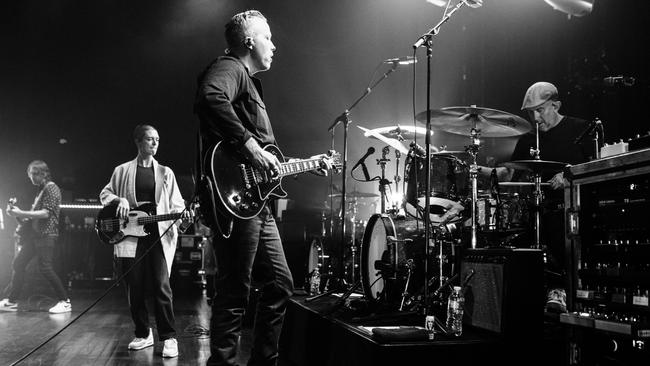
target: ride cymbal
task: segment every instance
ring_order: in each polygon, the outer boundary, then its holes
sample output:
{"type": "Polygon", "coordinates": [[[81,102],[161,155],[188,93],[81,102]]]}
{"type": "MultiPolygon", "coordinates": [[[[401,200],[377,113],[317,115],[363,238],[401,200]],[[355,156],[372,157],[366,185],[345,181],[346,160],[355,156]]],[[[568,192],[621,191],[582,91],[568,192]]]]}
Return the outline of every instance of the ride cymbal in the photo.
{"type": "MultiPolygon", "coordinates": [[[[431,110],[431,127],[437,129],[454,134],[465,135],[469,135],[472,128],[479,129],[482,137],[505,137],[521,135],[530,131],[532,127],[525,119],[507,112],[494,109],[484,108],[473,106],[460,106],[456,107],[447,107],[436,110],[431,110]]],[[[416,115],[416,120],[425,123],[427,122],[427,110],[416,115]]]]}
{"type": "Polygon", "coordinates": [[[523,170],[532,172],[536,173],[549,172],[560,172],[569,164],[561,162],[540,160],[517,160],[503,163],[503,166],[513,169],[518,170],[523,170]]]}

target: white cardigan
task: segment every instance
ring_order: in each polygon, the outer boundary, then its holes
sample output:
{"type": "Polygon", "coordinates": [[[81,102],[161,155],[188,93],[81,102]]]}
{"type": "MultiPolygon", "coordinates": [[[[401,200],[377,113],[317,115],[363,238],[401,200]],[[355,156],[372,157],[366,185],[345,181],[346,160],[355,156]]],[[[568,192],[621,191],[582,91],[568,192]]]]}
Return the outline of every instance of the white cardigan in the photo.
{"type": "MultiPolygon", "coordinates": [[[[186,207],[177,184],[173,171],[169,168],[159,164],[154,158],[153,163],[155,178],[155,186],[156,214],[164,214],[180,212],[186,207]]],[[[120,198],[126,198],[131,208],[139,206],[135,196],[135,180],[137,169],[137,159],[119,165],[115,168],[108,184],[104,187],[99,196],[101,203],[105,206],[120,198]]],[[[169,275],[172,267],[178,236],[177,225],[174,225],[163,237],[161,241],[169,275]]],[[[118,257],[135,257],[138,237],[126,237],[122,242],[114,246],[114,254],[118,257]]],[[[162,221],[157,223],[160,234],[164,233],[174,222],[170,221],[162,221]]]]}

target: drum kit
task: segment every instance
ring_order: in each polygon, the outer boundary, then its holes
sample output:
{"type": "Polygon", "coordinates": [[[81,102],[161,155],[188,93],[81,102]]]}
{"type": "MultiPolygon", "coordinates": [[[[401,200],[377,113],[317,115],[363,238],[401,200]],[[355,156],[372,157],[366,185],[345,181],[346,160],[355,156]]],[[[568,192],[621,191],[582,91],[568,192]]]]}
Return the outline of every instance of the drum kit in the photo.
{"type": "MultiPolygon", "coordinates": [[[[385,143],[384,153],[391,148],[395,150],[398,167],[401,154],[407,155],[404,165],[402,188],[405,197],[397,204],[384,205],[387,198],[384,185],[392,183],[384,179],[379,189],[380,194],[351,192],[353,224],[357,219],[357,198],[380,197],[382,203],[380,213],[374,213],[365,223],[365,228],[352,225],[352,283],[360,282],[365,300],[397,310],[417,310],[432,299],[423,299],[423,287],[439,287],[435,292],[424,291],[424,294],[438,294],[445,283],[459,270],[460,252],[465,247],[477,248],[479,244],[486,246],[512,246],[517,237],[535,238],[522,245],[534,248],[540,248],[540,209],[543,198],[542,187],[549,185],[541,181],[542,173],[562,171],[566,163],[540,160],[538,146],[531,150],[531,159],[506,162],[502,166],[510,169],[528,171],[535,178],[530,182],[494,182],[497,174],[493,170],[490,190],[479,190],[478,177],[482,168],[477,163],[481,137],[505,137],[518,136],[529,132],[532,126],[525,119],[499,110],[471,106],[451,107],[422,112],[415,117],[419,122],[431,115],[431,134],[436,130],[469,137],[471,143],[461,151],[450,151],[443,147],[429,146],[429,160],[425,151],[416,141],[426,136],[426,128],[398,125],[370,129],[359,126],[366,137],[385,143]],[[356,245],[359,241],[354,230],[362,230],[360,255],[358,259],[356,245]],[[513,188],[517,190],[527,190],[529,194],[504,193],[513,188]],[[435,268],[436,275],[426,273],[435,268]],[[424,244],[429,233],[429,245],[424,244]],[[429,232],[425,235],[427,221],[429,232]],[[426,173],[429,162],[429,178],[426,173]]],[[[394,191],[399,192],[400,176],[397,168],[394,191]]],[[[325,252],[321,246],[314,250],[323,258],[325,252]]],[[[380,167],[384,178],[385,161],[380,167]]]]}

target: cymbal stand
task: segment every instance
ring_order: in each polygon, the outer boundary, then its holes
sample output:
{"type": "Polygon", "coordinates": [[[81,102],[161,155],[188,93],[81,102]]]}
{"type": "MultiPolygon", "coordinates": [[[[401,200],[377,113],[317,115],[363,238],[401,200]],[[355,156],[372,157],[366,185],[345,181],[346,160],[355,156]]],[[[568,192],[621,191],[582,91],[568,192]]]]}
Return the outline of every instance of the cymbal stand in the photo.
{"type": "MultiPolygon", "coordinates": [[[[414,51],[426,44],[427,66],[427,85],[426,89],[427,117],[425,136],[426,159],[425,170],[426,177],[425,184],[426,191],[425,198],[424,222],[425,232],[425,258],[429,258],[430,252],[429,246],[430,240],[430,203],[431,179],[430,175],[431,155],[431,83],[431,72],[432,42],[433,36],[438,34],[442,25],[447,22],[454,13],[461,7],[467,3],[464,1],[459,1],[457,5],[450,11],[445,13],[442,19],[432,28],[424,34],[420,36],[413,46],[414,51]]],[[[425,311],[430,312],[428,290],[428,286],[424,286],[425,311]]],[[[425,279],[429,278],[429,267],[425,259],[424,267],[425,279]]]]}
{"type": "MultiPolygon", "coordinates": [[[[471,157],[471,162],[469,170],[469,174],[472,192],[471,201],[471,249],[477,249],[477,220],[476,213],[478,197],[478,174],[480,169],[477,163],[477,157],[480,146],[480,131],[474,127],[470,131],[470,137],[471,143],[466,148],[471,157]]],[[[474,115],[475,118],[478,119],[478,117],[474,115]]]]}
{"type": "Polygon", "coordinates": [[[341,241],[338,265],[337,271],[340,279],[344,282],[344,267],[343,260],[345,253],[345,244],[346,240],[345,236],[346,228],[345,218],[346,196],[346,184],[347,172],[348,150],[347,146],[348,136],[348,127],[351,122],[350,118],[350,111],[358,105],[365,97],[369,95],[372,91],[379,83],[387,78],[390,74],[396,70],[398,63],[394,63],[392,67],[380,78],[369,87],[365,89],[363,94],[348,108],[340,115],[333,122],[327,130],[330,131],[334,134],[334,130],[338,124],[342,124],[344,129],[343,142],[343,163],[341,175],[342,179],[341,200],[341,241]]]}
{"type": "MultiPolygon", "coordinates": [[[[541,172],[537,171],[533,171],[534,183],[535,188],[533,194],[535,202],[534,211],[535,209],[535,237],[534,244],[531,248],[537,249],[541,249],[541,204],[543,197],[543,193],[541,189],[541,172]]],[[[540,154],[541,152],[539,146],[539,122],[536,122],[536,128],[535,132],[536,136],[536,145],[535,149],[530,148],[530,153],[533,160],[541,160],[540,154]]]]}
{"type": "Polygon", "coordinates": [[[352,283],[356,283],[356,273],[358,268],[356,256],[357,249],[356,242],[356,220],[358,209],[357,207],[358,199],[356,196],[351,203],[352,207],[351,228],[351,273],[350,278],[352,283]]]}
{"type": "Polygon", "coordinates": [[[381,212],[382,214],[386,213],[386,202],[388,199],[386,192],[386,186],[392,183],[385,178],[385,173],[386,163],[390,161],[387,157],[390,150],[389,146],[385,146],[382,150],[382,155],[381,159],[376,159],[377,163],[380,167],[381,171],[381,177],[379,181],[379,189],[381,197],[381,212]]]}

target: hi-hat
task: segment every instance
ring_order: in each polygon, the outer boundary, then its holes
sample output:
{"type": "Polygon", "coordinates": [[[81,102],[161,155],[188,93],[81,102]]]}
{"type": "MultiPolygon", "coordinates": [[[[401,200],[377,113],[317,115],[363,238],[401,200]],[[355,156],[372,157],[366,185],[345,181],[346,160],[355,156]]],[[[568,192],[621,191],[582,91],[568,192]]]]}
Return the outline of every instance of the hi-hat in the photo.
{"type": "MultiPolygon", "coordinates": [[[[437,110],[431,110],[431,127],[437,129],[454,134],[465,135],[469,135],[472,128],[479,129],[482,137],[505,137],[521,135],[530,131],[532,127],[526,120],[521,117],[503,111],[492,109],[473,106],[461,106],[459,107],[448,107],[437,110]]],[[[416,120],[425,123],[427,122],[427,110],[416,115],[416,120]]]]}
{"type": "Polygon", "coordinates": [[[515,161],[507,162],[503,163],[503,166],[513,169],[519,170],[523,170],[532,172],[536,173],[549,172],[560,172],[569,164],[561,162],[540,160],[517,160],[515,161]]]}

